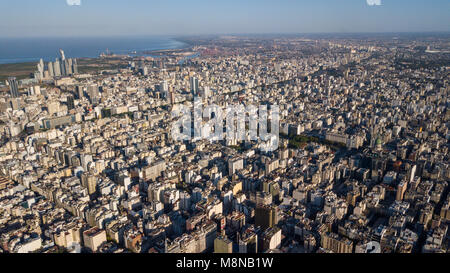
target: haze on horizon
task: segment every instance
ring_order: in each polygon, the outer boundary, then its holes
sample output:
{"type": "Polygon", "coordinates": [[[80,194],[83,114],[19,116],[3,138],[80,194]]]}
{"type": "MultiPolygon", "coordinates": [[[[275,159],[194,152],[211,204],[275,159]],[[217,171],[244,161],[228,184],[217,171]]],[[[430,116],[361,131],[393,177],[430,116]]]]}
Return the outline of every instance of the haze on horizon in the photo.
{"type": "Polygon", "coordinates": [[[265,33],[340,33],[363,32],[450,32],[450,1],[446,0],[376,0],[296,0],[229,0],[225,1],[209,0],[126,0],[44,0],[40,1],[30,0],[1,0],[5,11],[0,18],[0,37],[62,37],[73,36],[170,35],[226,34],[265,33]]]}

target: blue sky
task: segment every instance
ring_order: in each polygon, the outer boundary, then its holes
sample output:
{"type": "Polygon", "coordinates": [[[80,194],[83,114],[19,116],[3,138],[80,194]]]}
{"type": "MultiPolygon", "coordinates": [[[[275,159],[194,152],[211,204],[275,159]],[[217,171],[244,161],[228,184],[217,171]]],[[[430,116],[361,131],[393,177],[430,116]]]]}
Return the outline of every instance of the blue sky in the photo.
{"type": "Polygon", "coordinates": [[[65,0],[0,0],[2,8],[0,15],[0,37],[61,36],[103,36],[126,35],[178,35],[211,34],[267,33],[368,32],[407,32],[450,31],[450,0],[381,0],[381,5],[369,6],[365,0],[228,0],[223,1],[213,0],[81,0],[81,6],[69,6],[65,0]]]}

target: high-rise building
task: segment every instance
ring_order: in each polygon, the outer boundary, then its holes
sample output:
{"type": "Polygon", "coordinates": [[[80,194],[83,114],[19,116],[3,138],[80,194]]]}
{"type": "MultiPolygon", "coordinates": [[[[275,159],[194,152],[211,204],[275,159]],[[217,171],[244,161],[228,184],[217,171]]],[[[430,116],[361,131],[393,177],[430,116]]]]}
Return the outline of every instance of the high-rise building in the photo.
{"type": "Polygon", "coordinates": [[[61,55],[61,60],[65,60],[65,54],[63,50],[61,49],[59,50],[61,55]]]}
{"type": "Polygon", "coordinates": [[[8,78],[8,82],[9,84],[11,97],[16,98],[20,97],[18,85],[17,81],[15,77],[10,77],[8,78]]]}
{"type": "Polygon", "coordinates": [[[84,96],[84,87],[80,85],[78,85],[77,87],[76,85],[76,90],[75,94],[77,98],[78,99],[82,99],[84,96]]]}
{"type": "Polygon", "coordinates": [[[73,72],[74,74],[78,74],[78,66],[77,59],[74,59],[73,62],[73,72]]]}
{"type": "Polygon", "coordinates": [[[227,238],[228,237],[222,236],[220,236],[216,238],[214,242],[214,253],[228,253],[226,254],[232,253],[233,245],[232,246],[232,241],[227,238]]]}
{"type": "Polygon", "coordinates": [[[67,97],[67,104],[68,110],[71,110],[75,108],[74,103],[74,97],[71,95],[67,97]]]}
{"type": "Polygon", "coordinates": [[[87,93],[91,102],[95,102],[99,97],[99,89],[98,85],[94,84],[87,86],[87,93]]]}
{"type": "Polygon", "coordinates": [[[89,173],[83,173],[81,177],[81,183],[84,187],[88,189],[88,194],[91,195],[95,194],[97,190],[97,179],[93,174],[89,173]]]}
{"type": "Polygon", "coordinates": [[[255,226],[257,227],[261,227],[262,230],[266,230],[265,229],[274,227],[278,222],[278,207],[271,205],[260,205],[256,207],[255,212],[255,226]]]}
{"type": "Polygon", "coordinates": [[[61,65],[59,59],[56,59],[54,63],[53,62],[54,70],[53,68],[54,72],[54,76],[57,77],[61,76],[62,75],[61,72],[61,65]]]}
{"type": "Polygon", "coordinates": [[[73,59],[68,59],[66,62],[66,70],[68,75],[72,75],[73,73],[73,59]]]}
{"type": "Polygon", "coordinates": [[[169,93],[169,98],[168,98],[172,106],[173,105],[175,104],[175,94],[172,86],[170,86],[169,89],[168,95],[169,93]]]}
{"type": "Polygon", "coordinates": [[[67,75],[66,66],[66,60],[61,60],[60,62],[60,66],[61,76],[65,76],[67,75]]]}
{"type": "Polygon", "coordinates": [[[164,98],[168,98],[169,96],[169,89],[168,82],[164,80],[164,81],[161,82],[160,87],[160,91],[163,97],[164,98]]]}
{"type": "Polygon", "coordinates": [[[205,86],[202,90],[202,97],[205,98],[205,99],[210,97],[211,95],[211,91],[209,87],[207,86],[205,86]]]}
{"type": "Polygon", "coordinates": [[[191,91],[194,96],[197,95],[198,95],[199,86],[199,82],[197,78],[195,77],[191,77],[190,80],[190,87],[191,91]]]}
{"type": "Polygon", "coordinates": [[[48,69],[50,77],[54,77],[55,76],[54,71],[54,66],[53,62],[49,62],[48,65],[48,69]]]}
{"type": "Polygon", "coordinates": [[[36,79],[41,80],[45,78],[50,78],[78,74],[78,65],[76,59],[66,59],[64,51],[60,48],[60,58],[57,58],[55,62],[48,62],[47,68],[42,58],[37,65],[37,70],[34,74],[36,79]]]}
{"type": "Polygon", "coordinates": [[[408,185],[407,181],[406,180],[402,180],[398,185],[397,187],[396,198],[397,201],[402,201],[404,197],[404,195],[407,189],[408,185]]]}
{"type": "Polygon", "coordinates": [[[42,80],[44,77],[45,65],[43,59],[40,59],[40,61],[37,66],[38,71],[37,72],[38,80],[42,80]]]}

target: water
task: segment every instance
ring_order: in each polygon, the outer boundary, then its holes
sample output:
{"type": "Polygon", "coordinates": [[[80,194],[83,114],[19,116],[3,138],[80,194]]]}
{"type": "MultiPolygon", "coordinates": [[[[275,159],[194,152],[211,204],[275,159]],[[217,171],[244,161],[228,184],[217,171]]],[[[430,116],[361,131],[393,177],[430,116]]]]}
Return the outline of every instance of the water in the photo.
{"type": "Polygon", "coordinates": [[[121,54],[129,54],[134,51],[138,52],[143,51],[171,49],[177,49],[187,47],[185,43],[166,37],[110,37],[106,38],[0,38],[0,64],[31,62],[37,62],[42,58],[46,62],[54,60],[59,57],[59,49],[63,49],[67,58],[74,58],[87,57],[92,58],[97,57],[108,49],[110,53],[121,54]]]}

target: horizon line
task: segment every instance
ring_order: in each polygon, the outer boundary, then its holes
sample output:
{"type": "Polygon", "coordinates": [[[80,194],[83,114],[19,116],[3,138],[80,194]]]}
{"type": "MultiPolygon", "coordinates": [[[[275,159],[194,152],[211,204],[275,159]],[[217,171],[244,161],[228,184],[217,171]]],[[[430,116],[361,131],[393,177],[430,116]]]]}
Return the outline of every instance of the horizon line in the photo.
{"type": "Polygon", "coordinates": [[[191,37],[214,36],[231,36],[272,35],[360,35],[364,35],[371,34],[369,35],[386,34],[450,34],[450,30],[445,31],[405,31],[365,32],[274,32],[260,33],[256,32],[242,33],[227,33],[183,34],[135,34],[129,35],[125,34],[105,35],[46,35],[32,36],[28,35],[24,36],[6,36],[0,37],[0,39],[18,38],[22,39],[29,38],[112,38],[125,37],[132,38],[155,37],[173,38],[184,37],[191,37]]]}

